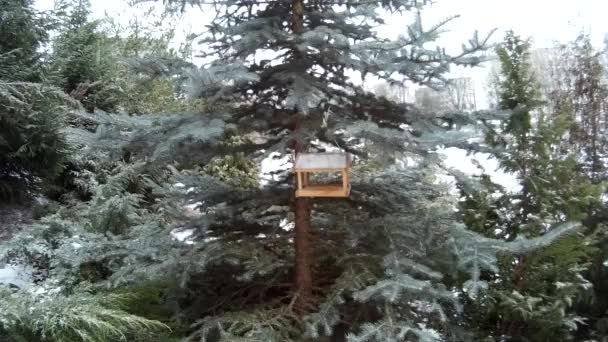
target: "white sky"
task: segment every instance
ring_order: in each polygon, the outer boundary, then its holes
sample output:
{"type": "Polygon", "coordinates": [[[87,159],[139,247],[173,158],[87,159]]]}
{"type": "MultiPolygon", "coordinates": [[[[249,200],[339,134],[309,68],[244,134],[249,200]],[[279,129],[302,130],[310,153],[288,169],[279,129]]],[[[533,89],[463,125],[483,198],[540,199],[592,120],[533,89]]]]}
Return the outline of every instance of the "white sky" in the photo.
{"type": "Polygon", "coordinates": [[[438,18],[460,13],[461,18],[455,20],[450,27],[457,36],[476,29],[483,33],[494,28],[499,29],[498,35],[499,39],[505,30],[512,29],[521,35],[532,37],[536,47],[551,47],[556,40],[567,41],[576,37],[582,29],[591,34],[595,43],[599,44],[603,43],[603,37],[608,31],[608,22],[605,15],[608,11],[608,1],[600,0],[439,0],[428,13],[438,18]]]}
{"type": "MultiPolygon", "coordinates": [[[[423,14],[423,22],[427,27],[448,16],[461,15],[447,26],[448,31],[438,43],[450,51],[460,49],[461,44],[471,37],[474,31],[478,30],[481,34],[497,29],[492,41],[497,42],[501,40],[506,30],[512,29],[517,33],[525,37],[531,37],[534,48],[553,47],[555,42],[566,42],[572,40],[582,31],[590,34],[593,42],[596,46],[602,48],[605,36],[608,31],[608,21],[605,16],[608,11],[608,1],[604,0],[436,0],[423,14]]],[[[125,0],[91,0],[94,18],[102,18],[106,13],[117,20],[126,23],[135,16],[137,12],[129,11],[125,0]]],[[[197,8],[188,7],[176,30],[178,35],[191,32],[195,33],[204,31],[204,25],[212,19],[214,13],[203,13],[197,8]]],[[[486,72],[482,69],[472,70],[456,70],[453,76],[469,76],[474,78],[478,94],[483,97],[485,93],[484,86],[486,72]]],[[[403,18],[387,18],[388,25],[380,31],[387,35],[397,35],[406,30],[403,18]]],[[[55,0],[38,0],[37,4],[40,9],[51,9],[55,0]]],[[[154,4],[162,10],[162,1],[145,3],[146,7],[154,4]]]]}
{"type": "MultiPolygon", "coordinates": [[[[550,47],[555,40],[564,41],[573,39],[582,29],[591,34],[596,44],[601,44],[605,35],[608,31],[608,21],[605,16],[608,11],[608,1],[602,0],[435,0],[436,3],[431,5],[424,13],[425,20],[429,25],[438,20],[453,15],[462,15],[448,26],[451,30],[445,43],[459,45],[460,41],[469,37],[469,33],[477,29],[481,32],[487,32],[495,27],[503,32],[509,29],[513,29],[519,34],[532,37],[537,47],[550,47]]],[[[125,0],[90,0],[92,5],[94,17],[103,17],[106,12],[111,16],[119,16],[126,19],[129,15],[125,0]]],[[[202,13],[196,8],[187,8],[186,18],[181,23],[185,26],[192,25],[194,31],[208,22],[211,16],[202,13]]],[[[399,19],[390,20],[391,25],[385,31],[398,33],[400,30],[399,19]]],[[[38,7],[45,9],[52,8],[54,0],[37,0],[38,7]]],[[[497,37],[501,37],[502,33],[498,32],[497,37]]]]}

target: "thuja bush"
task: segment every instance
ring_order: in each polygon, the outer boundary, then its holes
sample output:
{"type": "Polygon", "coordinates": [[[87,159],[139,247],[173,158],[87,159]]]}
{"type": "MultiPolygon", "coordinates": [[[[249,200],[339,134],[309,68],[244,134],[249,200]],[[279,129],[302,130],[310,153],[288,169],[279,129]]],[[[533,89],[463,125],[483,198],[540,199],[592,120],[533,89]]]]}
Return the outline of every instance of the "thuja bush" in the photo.
{"type": "Polygon", "coordinates": [[[20,82],[0,82],[0,199],[14,198],[26,194],[34,187],[46,184],[60,173],[68,154],[68,145],[64,136],[61,131],[64,126],[64,96],[62,92],[55,88],[39,84],[20,82]]]}
{"type": "Polygon", "coordinates": [[[241,153],[233,155],[229,155],[222,158],[218,158],[214,159],[204,167],[204,171],[208,174],[217,178],[229,184],[243,188],[254,188],[258,187],[258,169],[256,163],[248,159],[241,153]]]}

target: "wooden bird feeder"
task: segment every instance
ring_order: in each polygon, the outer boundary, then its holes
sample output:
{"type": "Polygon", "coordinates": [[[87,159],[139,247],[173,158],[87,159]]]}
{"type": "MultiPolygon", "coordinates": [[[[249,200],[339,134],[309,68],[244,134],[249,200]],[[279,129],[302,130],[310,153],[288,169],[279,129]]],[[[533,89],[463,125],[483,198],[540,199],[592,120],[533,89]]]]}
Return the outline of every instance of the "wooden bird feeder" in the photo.
{"type": "Polygon", "coordinates": [[[297,184],[296,197],[348,197],[350,192],[350,179],[349,172],[351,165],[351,156],[347,153],[301,153],[296,155],[294,170],[297,176],[297,184]],[[338,183],[322,184],[314,184],[311,180],[311,175],[316,173],[333,174],[337,174],[341,175],[341,179],[338,183]]]}

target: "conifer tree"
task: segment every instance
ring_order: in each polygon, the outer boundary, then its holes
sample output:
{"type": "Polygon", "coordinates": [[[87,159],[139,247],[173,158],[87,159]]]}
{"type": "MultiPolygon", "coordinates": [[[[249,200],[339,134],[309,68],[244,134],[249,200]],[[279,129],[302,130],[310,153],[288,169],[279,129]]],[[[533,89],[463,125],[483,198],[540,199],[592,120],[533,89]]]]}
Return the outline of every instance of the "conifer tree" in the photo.
{"type": "Polygon", "coordinates": [[[59,29],[60,33],[54,42],[52,61],[52,67],[59,77],[58,84],[68,93],[72,92],[82,83],[91,83],[98,80],[100,72],[99,63],[101,62],[99,53],[100,37],[97,32],[97,22],[89,22],[90,6],[89,1],[83,0],[61,1],[56,4],[56,9],[60,22],[59,29]]]}
{"type": "MultiPolygon", "coordinates": [[[[423,46],[434,41],[447,20],[429,28],[424,28],[418,12],[425,6],[423,2],[404,0],[379,2],[357,1],[315,1],[294,0],[244,3],[236,1],[212,1],[218,9],[218,16],[208,28],[210,32],[203,40],[216,60],[199,71],[200,79],[194,85],[199,95],[241,103],[242,120],[267,120],[271,118],[292,131],[291,146],[295,154],[308,150],[311,137],[322,137],[327,132],[332,132],[338,123],[366,119],[397,128],[404,123],[412,123],[407,108],[394,104],[383,103],[349,80],[347,70],[358,71],[362,76],[371,75],[393,82],[395,77],[429,86],[441,86],[445,80],[443,76],[452,64],[469,66],[478,64],[481,60],[478,54],[484,47],[485,39],[479,40],[476,35],[460,54],[451,55],[440,49],[428,49],[423,46]],[[373,27],[382,24],[381,14],[382,10],[410,12],[416,17],[415,23],[403,28],[404,35],[393,41],[378,36],[373,27]],[[265,50],[269,57],[254,57],[265,50]],[[229,87],[224,81],[228,79],[232,81],[229,87]]],[[[297,303],[301,311],[306,311],[312,290],[310,231],[310,201],[299,197],[295,202],[296,285],[299,292],[297,303]]]]}
{"type": "MultiPolygon", "coordinates": [[[[509,118],[502,130],[504,134],[511,136],[514,140],[509,147],[508,154],[503,157],[502,161],[506,170],[512,173],[517,173],[522,181],[521,206],[522,210],[519,221],[526,225],[528,215],[533,205],[530,192],[531,169],[535,161],[531,151],[532,116],[534,111],[538,111],[540,106],[540,96],[537,83],[532,74],[530,66],[530,46],[529,41],[523,40],[512,31],[508,31],[503,43],[497,49],[497,54],[499,58],[503,77],[499,86],[499,108],[503,110],[512,111],[509,118]]],[[[508,232],[509,238],[517,238],[517,232],[508,232]]]]}
{"type": "Polygon", "coordinates": [[[47,184],[61,171],[67,150],[65,139],[60,131],[63,127],[63,93],[53,87],[35,82],[43,81],[42,49],[47,40],[47,30],[50,22],[34,9],[31,1],[0,0],[1,23],[0,28],[0,200],[13,199],[29,195],[32,190],[38,188],[42,183],[47,184]]]}
{"type": "MultiPolygon", "coordinates": [[[[182,112],[201,108],[197,108],[201,101],[187,101],[183,87],[186,71],[194,67],[190,62],[192,56],[188,49],[192,42],[192,38],[187,36],[187,42],[182,42],[179,52],[171,46],[174,42],[175,34],[174,26],[179,22],[179,18],[165,15],[162,8],[158,9],[151,8],[145,11],[141,17],[137,17],[129,21],[128,25],[123,25],[110,17],[103,18],[107,23],[104,32],[110,41],[115,54],[114,58],[119,61],[118,65],[113,67],[111,73],[124,93],[121,102],[121,108],[131,114],[168,113],[182,112]]],[[[136,11],[142,9],[134,3],[130,3],[131,9],[136,11]]]]}
{"type": "MultiPolygon", "coordinates": [[[[462,204],[465,221],[473,229],[486,235],[512,241],[521,235],[529,237],[545,233],[551,224],[564,221],[582,221],[598,205],[601,188],[592,184],[580,170],[578,162],[580,156],[574,150],[568,155],[554,153],[555,146],[559,145],[571,127],[571,113],[565,109],[550,116],[553,120],[548,120],[543,111],[538,96],[537,85],[529,66],[529,43],[509,31],[498,50],[501,66],[501,76],[499,87],[500,106],[511,114],[503,126],[488,131],[487,140],[495,149],[493,154],[500,162],[503,170],[517,175],[521,189],[509,190],[496,185],[486,176],[482,183],[481,191],[463,192],[465,200],[462,204]]],[[[546,251],[542,251],[526,256],[506,256],[502,263],[500,272],[493,276],[499,285],[486,300],[481,314],[491,317],[488,323],[494,336],[500,335],[510,338],[521,335],[536,339],[547,338],[554,340],[567,335],[569,331],[575,331],[580,323],[571,305],[592,285],[582,276],[584,268],[593,258],[595,251],[593,238],[579,236],[562,240],[546,251]],[[555,289],[548,285],[551,281],[556,283],[555,289]],[[556,253],[560,253],[559,260],[553,259],[556,253]]]]}
{"type": "MultiPolygon", "coordinates": [[[[544,192],[542,218],[549,216],[535,238],[500,239],[466,229],[451,188],[436,176],[445,170],[434,150],[438,144],[467,146],[469,135],[449,128],[501,117],[493,113],[446,113],[438,117],[366,92],[350,74],[372,75],[388,81],[408,81],[440,88],[451,65],[475,65],[481,61],[487,39],[476,39],[455,55],[433,46],[446,21],[425,30],[419,15],[427,1],[309,0],[265,1],[213,0],[218,15],[203,40],[213,61],[198,70],[189,70],[188,87],[192,95],[224,106],[202,115],[169,115],[152,118],[116,114],[75,112],[70,117],[71,126],[63,130],[74,149],[74,165],[65,181],[65,203],[0,247],[0,259],[37,269],[36,283],[0,295],[0,337],[65,341],[84,339],[168,341],[167,334],[193,341],[290,341],[336,339],[354,341],[405,341],[471,340],[475,337],[461,303],[477,302],[514,278],[512,261],[539,249],[554,258],[576,228],[577,211],[564,218],[560,211],[581,203],[577,198],[570,203],[544,192]],[[298,200],[292,213],[293,196],[289,176],[278,171],[266,185],[257,188],[255,164],[272,155],[331,149],[350,151],[355,157],[351,198],[340,200],[298,200]],[[376,28],[390,11],[412,16],[403,36],[391,40],[378,36],[376,28]],[[131,293],[127,305],[115,293],[131,293]],[[31,301],[49,304],[31,309],[31,301]]],[[[504,301],[516,313],[537,299],[513,295],[504,301]]],[[[549,180],[554,184],[571,175],[557,167],[549,180]]],[[[565,271],[580,259],[577,254],[554,273],[576,275],[565,271]]],[[[490,232],[503,228],[503,222],[480,222],[490,232]]],[[[549,313],[560,315],[571,292],[549,313]]],[[[164,59],[147,65],[164,71],[164,59]]],[[[509,331],[512,316],[502,316],[509,331]]],[[[582,188],[564,188],[559,191],[575,192],[582,188]]],[[[573,282],[565,290],[569,291],[580,284],[573,282]]],[[[465,177],[462,184],[476,185],[465,177]]]]}
{"type": "Polygon", "coordinates": [[[53,53],[50,59],[49,68],[55,85],[60,87],[74,98],[82,102],[89,111],[93,111],[96,107],[110,112],[116,109],[121,97],[121,91],[115,84],[118,74],[113,71],[118,70],[118,60],[115,56],[111,42],[101,29],[100,20],[90,20],[90,3],[86,0],[66,0],[57,2],[55,11],[58,23],[58,34],[53,41],[53,53]]]}
{"type": "Polygon", "coordinates": [[[605,154],[606,148],[605,134],[607,122],[608,87],[605,81],[605,71],[600,59],[600,53],[592,46],[589,36],[581,35],[566,51],[566,57],[569,62],[566,72],[567,78],[567,92],[560,92],[561,96],[565,96],[573,105],[573,112],[576,124],[571,131],[571,135],[576,147],[581,148],[585,151],[585,167],[591,179],[597,183],[605,178],[603,170],[604,166],[601,160],[605,154]]]}
{"type": "Polygon", "coordinates": [[[2,69],[0,72],[0,77],[5,80],[14,80],[35,82],[40,80],[42,54],[39,51],[47,41],[48,37],[47,29],[50,27],[49,22],[42,17],[33,7],[33,1],[27,0],[4,0],[0,2],[0,13],[2,13],[2,23],[0,26],[0,50],[2,69]]]}

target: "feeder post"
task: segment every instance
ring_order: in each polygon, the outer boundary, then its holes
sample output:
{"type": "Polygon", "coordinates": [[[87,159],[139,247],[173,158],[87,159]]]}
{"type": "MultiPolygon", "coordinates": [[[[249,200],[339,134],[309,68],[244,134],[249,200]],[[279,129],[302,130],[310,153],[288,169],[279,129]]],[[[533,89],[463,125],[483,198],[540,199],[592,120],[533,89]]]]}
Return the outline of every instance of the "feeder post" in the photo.
{"type": "Polygon", "coordinates": [[[301,190],[302,190],[304,185],[303,183],[303,179],[302,172],[295,172],[297,173],[297,177],[298,189],[301,190]]]}

